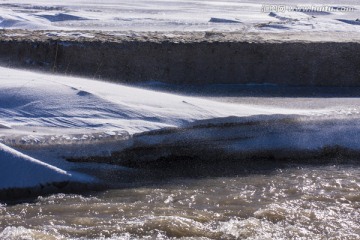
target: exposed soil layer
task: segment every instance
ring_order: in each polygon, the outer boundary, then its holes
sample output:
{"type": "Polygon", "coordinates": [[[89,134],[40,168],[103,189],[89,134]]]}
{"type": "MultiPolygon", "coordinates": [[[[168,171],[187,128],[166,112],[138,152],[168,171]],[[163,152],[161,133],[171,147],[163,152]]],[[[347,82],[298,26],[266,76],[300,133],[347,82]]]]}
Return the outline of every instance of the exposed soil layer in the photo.
{"type": "Polygon", "coordinates": [[[125,32],[121,33],[101,32],[85,32],[80,35],[70,32],[51,33],[47,31],[2,30],[0,34],[0,64],[7,66],[37,69],[63,74],[75,75],[128,83],[147,81],[158,81],[170,83],[204,84],[213,83],[238,83],[242,84],[253,83],[261,84],[266,83],[302,86],[360,86],[360,36],[352,35],[347,38],[322,35],[276,34],[198,32],[190,33],[179,32],[167,33],[139,33],[125,32]]]}

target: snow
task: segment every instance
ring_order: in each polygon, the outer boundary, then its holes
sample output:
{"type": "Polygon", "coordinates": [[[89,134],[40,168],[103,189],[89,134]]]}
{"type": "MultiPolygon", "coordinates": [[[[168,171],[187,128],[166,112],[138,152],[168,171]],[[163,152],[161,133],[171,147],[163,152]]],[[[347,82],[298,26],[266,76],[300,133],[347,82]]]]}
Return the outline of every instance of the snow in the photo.
{"type": "Polygon", "coordinates": [[[45,163],[17,151],[0,143],[0,167],[1,171],[0,178],[0,189],[14,188],[35,187],[41,184],[45,185],[48,183],[52,183],[74,181],[87,181],[86,177],[64,171],[51,165],[45,163]]]}
{"type": "Polygon", "coordinates": [[[72,170],[76,169],[78,165],[69,163],[63,160],[64,156],[72,157],[76,154],[92,154],[97,155],[101,152],[122,149],[117,142],[126,142],[130,135],[163,128],[189,126],[193,121],[233,116],[241,117],[258,115],[291,114],[303,114],[312,115],[323,114],[324,110],[314,110],[288,109],[216,102],[199,98],[165,93],[117,84],[86,79],[37,73],[0,67],[0,141],[21,150],[25,155],[1,143],[1,171],[0,188],[33,186],[45,182],[54,182],[67,180],[82,181],[78,174],[70,174],[72,170]],[[40,149],[44,145],[53,145],[58,146],[49,151],[40,149]],[[26,150],[22,146],[39,146],[38,150],[26,150]],[[88,144],[87,148],[82,145],[88,144]]]}
{"type": "Polygon", "coordinates": [[[179,127],[195,120],[208,119],[216,117],[237,116],[248,116],[260,114],[304,114],[308,111],[277,108],[264,108],[248,105],[223,103],[192,97],[164,93],[117,84],[87,79],[42,74],[0,67],[0,118],[2,123],[11,128],[13,132],[22,130],[31,132],[39,127],[47,127],[56,128],[58,133],[67,134],[70,129],[80,129],[108,131],[114,130],[127,132],[131,134],[167,127],[179,127]]]}
{"type": "Polygon", "coordinates": [[[114,150],[120,150],[135,144],[153,145],[165,143],[174,144],[178,141],[207,141],[212,140],[225,143],[224,149],[249,150],[287,148],[308,149],[339,145],[356,149],[359,145],[356,137],[360,132],[358,124],[360,113],[354,98],[348,107],[337,106],[336,108],[331,104],[321,105],[321,110],[315,107],[307,108],[307,103],[293,107],[276,106],[277,104],[255,105],[256,99],[231,103],[211,100],[199,97],[186,96],[95,80],[46,74],[0,67],[0,190],[9,187],[27,187],[49,182],[68,181],[90,181],[95,180],[78,173],[76,169],[108,169],[106,164],[95,164],[72,163],[65,161],[64,157],[109,155],[114,150]],[[166,134],[153,131],[181,127],[184,131],[166,134]],[[287,119],[295,119],[294,124],[278,124],[287,119]],[[235,126],[225,129],[221,126],[229,124],[235,126]],[[248,122],[256,122],[255,129],[253,124],[247,125],[248,122]],[[323,123],[330,119],[332,123],[323,123]],[[316,144],[308,140],[313,138],[316,144]],[[309,119],[302,123],[302,118],[309,119]],[[248,137],[252,140],[242,140],[248,137]]]}
{"type": "Polygon", "coordinates": [[[281,2],[269,0],[260,2],[255,0],[240,1],[234,0],[186,0],[182,1],[170,0],[141,0],[137,1],[127,0],[118,1],[114,0],[95,1],[79,0],[65,0],[61,1],[39,0],[35,2],[27,0],[2,0],[0,4],[0,27],[13,29],[48,30],[67,30],[71,31],[80,30],[125,31],[234,31],[257,32],[300,31],[333,32],[359,32],[358,22],[360,6],[359,2],[353,0],[331,1],[304,1],[294,0],[281,2]],[[352,9],[347,11],[341,8],[345,7],[352,9]],[[316,9],[308,12],[307,8],[316,9]]]}

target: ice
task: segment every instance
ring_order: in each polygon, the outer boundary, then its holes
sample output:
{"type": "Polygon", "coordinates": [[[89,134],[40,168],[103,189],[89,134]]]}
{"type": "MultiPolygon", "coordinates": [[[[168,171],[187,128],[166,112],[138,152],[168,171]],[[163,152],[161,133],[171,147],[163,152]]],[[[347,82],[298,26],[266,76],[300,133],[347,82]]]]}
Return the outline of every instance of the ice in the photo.
{"type": "Polygon", "coordinates": [[[75,175],[53,166],[40,161],[17,151],[0,143],[0,167],[1,171],[0,176],[0,190],[10,188],[14,188],[35,187],[41,184],[55,183],[59,182],[78,181],[83,181],[87,178],[75,175]]]}

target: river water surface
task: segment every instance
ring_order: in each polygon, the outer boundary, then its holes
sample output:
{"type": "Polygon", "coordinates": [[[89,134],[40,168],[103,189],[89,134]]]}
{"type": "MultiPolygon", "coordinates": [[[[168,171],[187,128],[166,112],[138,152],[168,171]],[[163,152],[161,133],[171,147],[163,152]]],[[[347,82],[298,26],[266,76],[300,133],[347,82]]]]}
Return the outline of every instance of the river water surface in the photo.
{"type": "MultiPolygon", "coordinates": [[[[337,162],[322,164],[303,165],[288,163],[261,162],[251,161],[247,164],[212,161],[213,164],[176,166],[166,172],[150,170],[142,171],[132,171],[110,165],[103,170],[97,170],[95,175],[106,182],[111,183],[109,189],[82,194],[56,194],[40,197],[20,203],[0,204],[0,240],[25,239],[260,239],[360,239],[360,165],[355,161],[340,159],[341,165],[337,162]]],[[[359,107],[359,98],[308,98],[264,98],[244,97],[226,98],[219,94],[220,101],[249,103],[257,105],[283,106],[310,109],[326,107],[330,104],[336,112],[359,107]]]]}
{"type": "Polygon", "coordinates": [[[251,171],[235,170],[230,174],[221,175],[216,173],[202,177],[182,176],[147,179],[141,178],[132,180],[129,184],[103,191],[84,194],[57,194],[40,197],[30,202],[0,205],[0,239],[169,239],[173,238],[190,239],[360,239],[360,169],[358,165],[331,165],[286,165],[251,171]]]}

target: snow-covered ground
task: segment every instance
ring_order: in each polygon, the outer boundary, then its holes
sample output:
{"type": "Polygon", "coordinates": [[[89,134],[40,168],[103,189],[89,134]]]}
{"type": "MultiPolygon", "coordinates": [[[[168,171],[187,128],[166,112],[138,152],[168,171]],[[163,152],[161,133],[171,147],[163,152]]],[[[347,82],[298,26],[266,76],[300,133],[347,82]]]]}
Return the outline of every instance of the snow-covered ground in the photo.
{"type": "Polygon", "coordinates": [[[138,1],[128,0],[105,0],[101,1],[73,0],[54,1],[46,0],[31,1],[27,0],[0,0],[0,27],[13,29],[70,30],[140,31],[230,31],[263,32],[310,31],[333,32],[346,32],[359,31],[360,25],[360,2],[353,0],[329,1],[312,0],[302,1],[297,0],[281,1],[266,0],[262,1],[250,0],[243,1],[233,0],[185,0],[181,1],[173,0],[142,0],[138,1]]]}
{"type": "MultiPolygon", "coordinates": [[[[60,145],[81,145],[95,143],[99,144],[127,140],[129,135],[167,127],[180,127],[193,121],[218,117],[237,116],[248,116],[262,114],[300,114],[304,112],[300,110],[285,110],[278,108],[264,108],[247,105],[221,103],[197,98],[180,96],[87,79],[76,78],[48,75],[0,67],[0,141],[8,145],[22,147],[27,146],[60,145]]],[[[19,153],[2,144],[0,149],[1,167],[6,173],[0,174],[0,189],[11,187],[26,187],[47,182],[69,180],[77,181],[82,180],[77,175],[66,173],[74,168],[74,164],[65,163],[60,157],[65,155],[65,151],[52,155],[47,152],[32,151],[32,156],[38,156],[40,160],[19,153]],[[40,170],[43,174],[37,174],[40,170]]],[[[107,147],[98,145],[102,153],[107,147]]],[[[91,155],[90,148],[82,151],[91,155]]]]}
{"type": "MultiPolygon", "coordinates": [[[[356,124],[360,114],[352,105],[349,109],[330,106],[321,109],[301,107],[285,108],[279,106],[221,102],[197,97],[193,97],[161,92],[94,80],[37,73],[0,67],[0,142],[18,150],[11,149],[2,144],[0,145],[1,171],[11,171],[20,173],[15,175],[0,174],[0,189],[11,186],[15,187],[33,185],[67,179],[75,181],[82,181],[88,179],[73,173],[75,169],[79,168],[79,164],[66,162],[62,157],[71,157],[75,154],[85,156],[108,154],[112,151],[143,142],[148,145],[160,143],[165,141],[169,143],[189,139],[202,139],[213,132],[216,139],[237,138],[249,134],[258,139],[245,144],[235,141],[232,145],[239,149],[250,147],[256,149],[260,147],[269,149],[278,147],[283,143],[287,143],[283,146],[307,148],[311,145],[317,147],[323,147],[327,145],[340,145],[357,149],[358,143],[356,139],[358,128],[356,124]],[[294,129],[284,127],[273,122],[278,129],[279,141],[273,141],[275,128],[269,127],[255,132],[251,124],[248,131],[242,126],[224,131],[219,128],[223,120],[226,124],[253,121],[269,124],[270,121],[299,116],[309,118],[313,121],[306,128],[299,127],[299,121],[294,129]],[[184,132],[178,135],[143,135],[132,139],[132,135],[165,128],[194,128],[194,130],[184,132]],[[350,120],[338,127],[332,123],[317,125],[316,120],[335,119],[350,120]],[[23,174],[24,169],[31,169],[48,173],[50,174],[23,174]],[[208,131],[202,127],[195,126],[213,124],[215,128],[208,131]],[[316,146],[308,141],[313,136],[318,139],[316,146]],[[43,146],[52,147],[52,151],[44,150],[43,146]],[[297,142],[293,141],[295,135],[299,136],[297,142]],[[328,137],[321,137],[325,133],[329,133],[328,137]]],[[[98,164],[98,168],[107,166],[98,164]]]]}
{"type": "Polygon", "coordinates": [[[0,67],[0,121],[4,132],[9,131],[14,132],[41,132],[44,127],[50,128],[59,133],[68,133],[69,129],[82,129],[90,131],[99,130],[108,131],[110,135],[112,130],[125,131],[131,134],[167,127],[178,127],[186,123],[196,120],[232,116],[248,116],[260,114],[301,114],[307,112],[300,110],[286,110],[279,108],[262,108],[249,105],[221,103],[202,99],[175,95],[94,80],[36,73],[0,67]]]}

